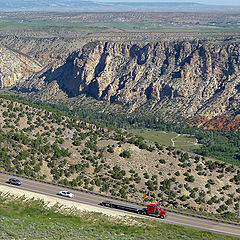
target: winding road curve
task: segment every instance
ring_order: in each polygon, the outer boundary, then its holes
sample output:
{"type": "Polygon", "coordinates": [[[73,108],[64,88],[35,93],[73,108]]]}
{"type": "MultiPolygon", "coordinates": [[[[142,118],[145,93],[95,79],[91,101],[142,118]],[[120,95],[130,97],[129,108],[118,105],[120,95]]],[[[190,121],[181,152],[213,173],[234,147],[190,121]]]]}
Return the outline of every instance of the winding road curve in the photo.
{"type": "MultiPolygon", "coordinates": [[[[162,220],[155,218],[151,218],[156,220],[174,224],[181,225],[193,228],[215,232],[223,234],[235,236],[240,238],[240,224],[236,225],[198,218],[198,217],[187,216],[170,212],[169,211],[167,219],[162,220]]],[[[1,190],[1,185],[3,185],[11,187],[29,191],[43,194],[48,196],[52,196],[58,198],[64,198],[55,194],[64,189],[62,187],[58,186],[40,182],[23,178],[18,177],[22,182],[22,186],[16,186],[10,185],[6,182],[11,176],[11,175],[0,173],[0,192],[1,190]]],[[[98,206],[100,208],[105,208],[98,205],[101,201],[112,200],[104,197],[75,190],[68,190],[75,194],[74,199],[69,199],[67,200],[82,203],[94,206],[98,206]]],[[[142,216],[133,213],[125,212],[129,215],[142,217],[147,218],[151,217],[146,216],[142,216]]],[[[110,209],[116,211],[124,212],[124,211],[116,209],[110,209]]]]}

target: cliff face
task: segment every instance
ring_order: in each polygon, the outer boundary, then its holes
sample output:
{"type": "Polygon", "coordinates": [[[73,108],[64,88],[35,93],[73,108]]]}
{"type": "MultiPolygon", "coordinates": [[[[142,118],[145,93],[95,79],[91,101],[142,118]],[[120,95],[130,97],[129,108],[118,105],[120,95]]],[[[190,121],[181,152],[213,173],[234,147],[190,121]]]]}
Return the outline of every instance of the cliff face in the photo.
{"type": "Polygon", "coordinates": [[[41,66],[34,61],[29,59],[20,53],[14,52],[2,46],[0,46],[0,88],[13,86],[16,84],[25,80],[35,73],[41,69],[41,66]]]}
{"type": "Polygon", "coordinates": [[[52,86],[51,82],[56,82],[61,90],[65,92],[69,97],[79,96],[83,93],[96,99],[127,106],[131,112],[145,105],[150,109],[168,114],[179,114],[185,117],[190,117],[195,115],[199,115],[211,118],[220,115],[227,113],[236,113],[240,106],[240,42],[224,41],[220,42],[200,41],[161,41],[153,43],[109,42],[94,42],[86,44],[81,50],[73,52],[60,67],[52,67],[46,71],[36,76],[30,81],[18,86],[18,89],[41,91],[52,86]]]}

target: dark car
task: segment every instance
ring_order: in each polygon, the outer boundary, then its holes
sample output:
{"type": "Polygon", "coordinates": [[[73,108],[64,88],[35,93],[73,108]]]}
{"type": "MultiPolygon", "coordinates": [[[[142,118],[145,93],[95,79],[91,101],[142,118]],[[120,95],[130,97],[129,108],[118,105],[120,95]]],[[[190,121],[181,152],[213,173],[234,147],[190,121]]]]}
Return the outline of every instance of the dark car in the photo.
{"type": "Polygon", "coordinates": [[[21,185],[22,184],[20,180],[16,178],[10,178],[8,181],[8,183],[16,185],[21,185]]]}

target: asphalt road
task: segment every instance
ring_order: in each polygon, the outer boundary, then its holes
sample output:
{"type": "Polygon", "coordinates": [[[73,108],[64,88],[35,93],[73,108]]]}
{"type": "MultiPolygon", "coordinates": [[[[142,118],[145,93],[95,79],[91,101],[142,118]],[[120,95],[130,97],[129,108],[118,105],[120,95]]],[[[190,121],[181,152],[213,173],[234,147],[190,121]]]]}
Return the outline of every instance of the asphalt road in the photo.
{"type": "MultiPolygon", "coordinates": [[[[196,217],[187,216],[180,214],[173,213],[169,212],[167,218],[163,220],[151,217],[139,215],[130,212],[131,215],[154,219],[168,223],[172,223],[174,224],[186,226],[203,230],[211,231],[224,234],[229,235],[240,237],[240,225],[238,226],[219,222],[210,220],[207,220],[196,217]]],[[[17,178],[22,181],[22,186],[16,186],[6,183],[11,176],[11,175],[4,174],[0,173],[0,192],[1,190],[1,185],[5,185],[21,189],[56,197],[66,199],[66,198],[60,196],[56,195],[59,191],[63,190],[67,190],[62,187],[56,186],[49,184],[39,182],[18,177],[17,178]]],[[[70,201],[78,202],[100,207],[102,206],[97,205],[103,201],[112,200],[105,197],[103,197],[74,190],[68,190],[74,194],[74,198],[70,199],[67,198],[70,201]]],[[[110,209],[113,210],[124,212],[124,211],[117,209],[110,209]]]]}

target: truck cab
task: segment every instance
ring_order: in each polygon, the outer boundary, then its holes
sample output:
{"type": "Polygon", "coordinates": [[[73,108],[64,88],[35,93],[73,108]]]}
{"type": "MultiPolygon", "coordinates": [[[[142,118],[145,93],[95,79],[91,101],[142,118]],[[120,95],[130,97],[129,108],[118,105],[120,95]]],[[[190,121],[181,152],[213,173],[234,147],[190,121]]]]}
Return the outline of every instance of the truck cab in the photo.
{"type": "Polygon", "coordinates": [[[149,204],[147,207],[147,213],[146,211],[147,215],[149,215],[154,216],[162,218],[162,219],[166,217],[166,211],[162,210],[157,204],[149,204]]]}

